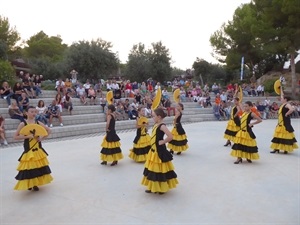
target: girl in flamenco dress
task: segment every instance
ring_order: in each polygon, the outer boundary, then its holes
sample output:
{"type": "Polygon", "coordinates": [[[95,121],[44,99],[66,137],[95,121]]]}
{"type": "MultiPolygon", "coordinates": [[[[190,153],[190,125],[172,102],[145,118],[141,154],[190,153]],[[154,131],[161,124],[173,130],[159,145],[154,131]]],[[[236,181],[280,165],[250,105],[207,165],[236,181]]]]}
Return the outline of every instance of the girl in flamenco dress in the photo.
{"type": "Polygon", "coordinates": [[[115,106],[111,104],[112,105],[108,105],[107,115],[106,120],[107,120],[106,125],[106,134],[101,145],[102,147],[100,158],[102,160],[101,165],[107,165],[107,162],[112,162],[110,166],[114,166],[117,165],[118,161],[123,158],[123,155],[120,146],[121,146],[119,137],[116,133],[115,126],[115,117],[116,119],[115,110],[116,110],[115,106]]]}
{"type": "Polygon", "coordinates": [[[280,150],[283,150],[285,155],[292,152],[296,149],[298,148],[297,141],[295,138],[294,131],[293,126],[292,128],[290,116],[293,112],[294,110],[292,106],[287,102],[291,100],[292,99],[288,96],[284,96],[281,98],[282,104],[278,112],[278,123],[275,129],[273,137],[271,146],[271,150],[272,148],[274,150],[269,153],[279,153],[280,150]]]}
{"type": "Polygon", "coordinates": [[[170,153],[174,154],[174,152],[177,152],[177,155],[180,155],[182,152],[187,150],[189,146],[188,146],[187,142],[188,142],[186,134],[184,129],[183,128],[181,123],[182,111],[184,108],[182,103],[178,103],[176,112],[173,123],[174,127],[171,132],[173,136],[173,139],[169,142],[167,146],[170,151],[170,153]]]}
{"type": "Polygon", "coordinates": [[[27,110],[27,118],[25,121],[20,123],[14,135],[14,140],[24,140],[24,151],[19,159],[19,164],[17,168],[18,172],[17,176],[15,177],[18,181],[14,188],[16,190],[28,190],[39,191],[39,186],[45,185],[51,182],[53,179],[51,175],[51,171],[49,167],[49,163],[47,158],[48,154],[47,153],[42,146],[41,141],[47,138],[50,133],[50,129],[41,122],[39,121],[36,122],[35,119],[37,112],[36,108],[30,105],[27,110]],[[37,124],[45,128],[48,134],[44,136],[37,136],[35,129],[28,135],[20,134],[21,129],[30,124],[37,124]]]}
{"type": "Polygon", "coordinates": [[[252,104],[250,101],[246,101],[244,105],[244,112],[241,118],[241,129],[238,131],[234,140],[234,143],[232,147],[231,156],[236,157],[237,157],[237,160],[233,163],[236,164],[243,163],[242,158],[246,158],[247,162],[252,163],[252,160],[258,160],[259,158],[258,150],[256,141],[256,137],[252,131],[252,127],[256,124],[262,122],[261,118],[251,111],[252,104]]]}
{"type": "Polygon", "coordinates": [[[145,116],[145,112],[144,108],[139,107],[138,110],[138,117],[136,121],[136,127],[137,129],[136,136],[133,142],[133,147],[130,151],[129,157],[132,159],[137,162],[144,162],[146,161],[146,157],[151,147],[150,142],[150,136],[147,132],[148,120],[145,116]]]}
{"type": "Polygon", "coordinates": [[[176,188],[177,183],[178,185],[177,175],[174,170],[174,167],[171,161],[172,161],[173,157],[171,153],[167,150],[166,145],[173,138],[171,133],[163,122],[166,115],[162,108],[156,108],[152,113],[153,119],[155,123],[152,130],[151,141],[151,148],[148,154],[143,174],[144,175],[141,184],[147,187],[145,193],[156,193],[163,194],[173,188],[176,188]],[[164,140],[164,135],[168,136],[164,140]]]}
{"type": "Polygon", "coordinates": [[[224,138],[228,140],[227,141],[224,146],[228,146],[229,144],[231,147],[231,141],[234,141],[234,139],[237,133],[240,129],[240,118],[239,116],[242,111],[242,109],[239,100],[241,100],[237,97],[235,98],[234,99],[234,106],[231,111],[230,120],[228,121],[226,129],[224,134],[224,138]]]}

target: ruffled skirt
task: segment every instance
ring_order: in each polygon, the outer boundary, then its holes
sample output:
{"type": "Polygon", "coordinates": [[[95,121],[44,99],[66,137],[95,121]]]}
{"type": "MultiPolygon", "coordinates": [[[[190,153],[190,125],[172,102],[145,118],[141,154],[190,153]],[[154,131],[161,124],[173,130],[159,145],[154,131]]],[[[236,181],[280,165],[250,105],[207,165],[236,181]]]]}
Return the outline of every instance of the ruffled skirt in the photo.
{"type": "Polygon", "coordinates": [[[104,161],[109,162],[117,161],[123,158],[123,155],[120,147],[121,145],[119,141],[113,142],[107,142],[106,138],[105,136],[101,145],[102,149],[100,153],[100,160],[104,161]]]}
{"type": "Polygon", "coordinates": [[[41,186],[50,183],[53,179],[51,175],[51,171],[49,167],[49,163],[47,158],[47,154],[44,150],[40,148],[36,148],[36,149],[23,153],[19,160],[20,162],[17,168],[18,172],[17,176],[15,177],[18,181],[14,188],[16,190],[27,190],[35,186],[41,186]]]}
{"type": "Polygon", "coordinates": [[[142,180],[141,184],[146,186],[148,191],[149,190],[154,193],[158,192],[163,193],[167,192],[168,191],[173,188],[176,188],[177,183],[178,185],[177,175],[174,171],[174,167],[171,161],[166,162],[162,162],[157,153],[155,150],[150,150],[147,156],[147,159],[145,164],[145,168],[143,174],[144,176],[142,180]]]}
{"type": "Polygon", "coordinates": [[[297,141],[295,138],[294,132],[288,132],[284,126],[277,126],[274,133],[273,138],[271,141],[272,143],[270,147],[275,150],[276,149],[285,151],[289,152],[293,152],[294,150],[298,148],[297,141]]]}
{"type": "Polygon", "coordinates": [[[229,120],[227,124],[227,126],[224,134],[224,138],[231,141],[234,141],[234,139],[237,133],[240,129],[240,126],[237,126],[233,120],[229,120]]]}
{"type": "Polygon", "coordinates": [[[252,160],[258,160],[259,158],[258,150],[256,140],[250,137],[249,133],[247,131],[243,131],[241,130],[237,132],[236,136],[233,141],[234,143],[234,145],[232,147],[231,156],[236,157],[244,158],[252,160]]]}
{"type": "Polygon", "coordinates": [[[189,147],[187,143],[188,142],[186,134],[181,134],[183,135],[178,134],[176,127],[174,127],[171,132],[173,136],[173,140],[168,143],[167,148],[175,152],[181,152],[186,151],[189,147]]]}
{"type": "Polygon", "coordinates": [[[138,162],[145,162],[146,160],[147,155],[151,147],[150,142],[150,135],[146,134],[148,135],[141,136],[136,144],[134,143],[133,147],[130,151],[129,157],[135,161],[138,162]]]}

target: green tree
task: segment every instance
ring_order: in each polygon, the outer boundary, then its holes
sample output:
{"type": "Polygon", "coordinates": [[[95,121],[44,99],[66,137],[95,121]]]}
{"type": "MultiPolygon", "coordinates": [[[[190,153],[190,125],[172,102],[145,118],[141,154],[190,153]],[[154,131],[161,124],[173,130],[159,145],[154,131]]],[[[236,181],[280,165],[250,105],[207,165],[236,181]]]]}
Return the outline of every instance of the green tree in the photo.
{"type": "Polygon", "coordinates": [[[79,73],[78,79],[82,80],[91,79],[97,80],[101,78],[106,79],[110,76],[115,76],[118,72],[119,60],[116,53],[111,52],[112,44],[108,42],[101,39],[90,41],[80,41],[71,45],[68,50],[65,56],[66,65],[69,70],[74,69],[79,73]]]}
{"type": "Polygon", "coordinates": [[[16,44],[20,39],[19,33],[17,31],[15,27],[11,27],[8,18],[0,16],[0,59],[9,59],[9,55],[13,53],[15,49],[16,45],[16,44]]]}
{"type": "Polygon", "coordinates": [[[300,5],[299,0],[253,0],[252,4],[256,11],[258,20],[256,28],[253,32],[257,37],[261,43],[262,50],[278,55],[282,52],[289,55],[290,59],[291,70],[292,78],[292,94],[294,98],[296,94],[296,86],[295,61],[295,57],[297,52],[300,48],[300,5]]]}
{"type": "Polygon", "coordinates": [[[129,79],[134,81],[141,82],[147,80],[152,75],[151,70],[151,63],[149,57],[148,51],[145,49],[145,45],[141,43],[140,43],[133,45],[133,46],[129,53],[128,58],[127,66],[125,72],[125,76],[129,79]]]}
{"type": "Polygon", "coordinates": [[[31,58],[35,58],[46,57],[50,59],[52,62],[62,60],[64,53],[67,48],[67,45],[62,43],[62,40],[60,36],[52,36],[50,37],[42,31],[41,31],[35,35],[30,37],[31,38],[25,42],[28,46],[24,48],[24,50],[26,57],[31,58]]]}
{"type": "Polygon", "coordinates": [[[0,58],[0,82],[7,81],[12,85],[13,82],[15,78],[15,71],[10,62],[6,60],[1,60],[0,58]]]}

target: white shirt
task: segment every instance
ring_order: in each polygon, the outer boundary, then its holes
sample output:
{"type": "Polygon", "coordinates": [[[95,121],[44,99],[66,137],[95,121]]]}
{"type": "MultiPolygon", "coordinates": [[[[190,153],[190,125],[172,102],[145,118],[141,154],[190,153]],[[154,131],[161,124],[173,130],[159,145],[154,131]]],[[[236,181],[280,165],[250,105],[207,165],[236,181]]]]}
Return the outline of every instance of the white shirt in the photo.
{"type": "Polygon", "coordinates": [[[85,88],[81,87],[83,88],[78,87],[76,90],[76,92],[77,92],[79,96],[83,96],[85,92],[85,88]]]}
{"type": "Polygon", "coordinates": [[[47,108],[46,106],[39,108],[41,107],[36,106],[36,108],[38,112],[38,114],[43,114],[47,108]]]}
{"type": "Polygon", "coordinates": [[[56,80],[56,87],[54,88],[63,87],[65,86],[65,84],[62,80],[60,83],[59,79],[57,82],[56,80]]]}
{"type": "Polygon", "coordinates": [[[119,89],[119,85],[117,83],[113,83],[112,82],[111,87],[113,90],[118,90],[119,89]]]}

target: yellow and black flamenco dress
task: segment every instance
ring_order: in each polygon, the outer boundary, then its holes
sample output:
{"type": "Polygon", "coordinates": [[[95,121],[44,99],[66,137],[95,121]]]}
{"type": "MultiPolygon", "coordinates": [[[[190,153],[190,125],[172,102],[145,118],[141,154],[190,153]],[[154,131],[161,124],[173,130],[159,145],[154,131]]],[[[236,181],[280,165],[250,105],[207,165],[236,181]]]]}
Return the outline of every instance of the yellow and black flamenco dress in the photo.
{"type": "Polygon", "coordinates": [[[144,176],[142,180],[141,184],[146,186],[148,191],[154,193],[164,193],[168,191],[173,188],[176,188],[177,183],[178,185],[177,175],[174,170],[174,167],[171,161],[172,161],[173,157],[171,153],[167,150],[166,145],[158,145],[159,140],[163,140],[164,132],[160,130],[162,124],[153,126],[151,141],[151,148],[147,156],[147,159],[145,163],[145,168],[143,174],[144,176]]]}
{"type": "Polygon", "coordinates": [[[275,129],[274,136],[273,134],[273,138],[271,141],[272,143],[270,147],[275,150],[282,150],[288,152],[292,152],[296,149],[298,148],[297,141],[294,134],[294,130],[291,124],[291,120],[289,116],[287,117],[284,115],[286,114],[288,110],[285,106],[287,104],[283,104],[280,108],[278,112],[278,123],[275,129]]]}
{"type": "Polygon", "coordinates": [[[121,145],[119,136],[116,134],[115,127],[115,119],[113,115],[111,115],[111,118],[107,133],[106,134],[101,145],[102,148],[100,153],[100,158],[102,161],[111,162],[117,161],[123,158],[123,155],[120,147],[121,145]]]}
{"type": "Polygon", "coordinates": [[[188,147],[187,141],[188,143],[187,137],[185,131],[182,126],[181,121],[182,114],[180,113],[175,122],[175,126],[173,128],[171,132],[173,136],[173,140],[168,143],[167,148],[171,150],[172,151],[177,152],[177,154],[187,150],[189,146],[188,147]]]}
{"type": "Polygon", "coordinates": [[[234,117],[237,111],[237,107],[235,106],[234,106],[231,111],[231,116],[229,121],[228,121],[226,129],[224,134],[224,138],[230,141],[234,141],[234,139],[237,133],[240,129],[240,120],[239,116],[234,117]]]}
{"type": "Polygon", "coordinates": [[[18,181],[14,189],[17,190],[27,190],[32,188],[35,186],[41,186],[49,183],[54,179],[51,175],[51,171],[49,167],[49,163],[47,158],[48,154],[43,148],[41,143],[35,138],[31,139],[24,139],[24,151],[18,160],[19,162],[17,169],[19,171],[16,177],[15,177],[18,181]]]}
{"type": "Polygon", "coordinates": [[[244,158],[251,160],[258,160],[259,158],[258,149],[256,141],[256,137],[253,132],[251,127],[248,126],[252,119],[251,112],[250,113],[244,112],[241,119],[241,128],[237,133],[233,142],[234,142],[233,146],[232,147],[231,156],[235,157],[244,158]]]}
{"type": "MultiPolygon", "coordinates": [[[[144,126],[137,128],[136,136],[133,142],[133,147],[130,151],[129,157],[135,161],[138,162],[144,162],[146,161],[146,157],[151,147],[150,140],[151,139],[149,134],[147,132],[147,128],[144,126]]],[[[142,117],[140,118],[138,118],[138,125],[141,125],[147,123],[148,118],[142,117]]]]}

